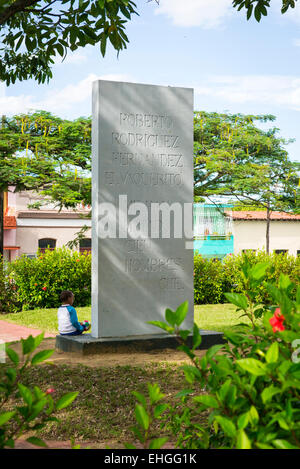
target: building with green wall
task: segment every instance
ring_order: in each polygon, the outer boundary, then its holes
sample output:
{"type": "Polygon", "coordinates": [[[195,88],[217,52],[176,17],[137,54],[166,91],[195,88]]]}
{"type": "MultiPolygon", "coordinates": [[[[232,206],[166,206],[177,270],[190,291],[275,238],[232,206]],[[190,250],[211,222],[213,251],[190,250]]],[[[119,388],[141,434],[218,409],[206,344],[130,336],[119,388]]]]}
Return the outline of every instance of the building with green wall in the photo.
{"type": "Polygon", "coordinates": [[[234,242],[232,218],[229,214],[232,206],[227,204],[218,205],[212,204],[207,204],[195,203],[193,210],[194,234],[194,252],[200,254],[206,258],[216,258],[221,259],[227,255],[233,253],[234,249],[234,242]]]}

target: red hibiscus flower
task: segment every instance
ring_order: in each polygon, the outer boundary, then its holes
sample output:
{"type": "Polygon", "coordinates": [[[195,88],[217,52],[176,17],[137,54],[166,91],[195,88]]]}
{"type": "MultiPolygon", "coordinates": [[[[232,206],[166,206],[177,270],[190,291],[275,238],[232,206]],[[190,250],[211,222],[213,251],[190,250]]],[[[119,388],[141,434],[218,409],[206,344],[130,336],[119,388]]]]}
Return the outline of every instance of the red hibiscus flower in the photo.
{"type": "Polygon", "coordinates": [[[55,389],[53,388],[48,388],[46,392],[46,394],[51,394],[55,392],[55,389]]]}
{"type": "Polygon", "coordinates": [[[273,332],[282,331],[286,330],[285,329],[283,322],[285,319],[285,318],[281,313],[280,308],[276,308],[276,309],[273,316],[271,317],[269,321],[273,329],[273,332]]]}
{"type": "Polygon", "coordinates": [[[45,286],[41,288],[43,289],[41,290],[46,291],[47,289],[47,287],[45,286]]]}

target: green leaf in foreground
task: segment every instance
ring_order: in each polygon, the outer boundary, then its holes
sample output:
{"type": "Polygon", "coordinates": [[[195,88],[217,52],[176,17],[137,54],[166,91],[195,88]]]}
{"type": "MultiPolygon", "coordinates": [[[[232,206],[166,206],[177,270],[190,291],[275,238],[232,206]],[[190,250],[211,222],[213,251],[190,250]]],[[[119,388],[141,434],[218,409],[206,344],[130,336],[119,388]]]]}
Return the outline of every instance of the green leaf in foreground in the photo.
{"type": "Polygon", "coordinates": [[[263,403],[264,404],[272,399],[273,396],[281,392],[281,389],[272,385],[263,390],[261,394],[261,398],[263,403]]]}
{"type": "Polygon", "coordinates": [[[215,419],[215,421],[219,423],[221,427],[225,434],[226,435],[231,438],[234,438],[236,435],[236,428],[233,422],[227,418],[217,415],[215,419]]]}
{"type": "Polygon", "coordinates": [[[145,409],[142,405],[138,404],[137,404],[135,408],[135,413],[137,422],[141,425],[144,430],[146,430],[148,429],[150,424],[150,420],[148,415],[145,409]]]}
{"type": "Polygon", "coordinates": [[[17,366],[19,363],[19,357],[17,353],[12,349],[8,347],[6,349],[6,353],[12,362],[17,366]]]}
{"type": "Polygon", "coordinates": [[[27,339],[21,339],[22,349],[23,355],[26,355],[32,353],[36,347],[35,342],[35,340],[31,334],[27,339]]]}
{"type": "Polygon", "coordinates": [[[194,399],[194,401],[204,405],[209,408],[219,408],[219,406],[218,402],[213,396],[207,395],[199,395],[201,396],[196,396],[194,399]]]}
{"type": "Polygon", "coordinates": [[[198,326],[195,324],[194,323],[193,330],[193,345],[192,350],[194,350],[201,344],[202,340],[202,338],[200,334],[198,326]]]}
{"type": "Polygon", "coordinates": [[[34,342],[35,348],[36,348],[40,345],[44,338],[44,332],[42,332],[42,333],[38,335],[35,337],[34,338],[34,342]]]}
{"type": "Polygon", "coordinates": [[[269,363],[273,363],[277,362],[279,354],[279,347],[277,342],[274,342],[270,347],[267,352],[266,355],[266,362],[269,363]]]}
{"type": "Polygon", "coordinates": [[[5,412],[0,414],[0,427],[6,423],[14,416],[15,412],[16,411],[12,411],[8,412],[5,412]]]}
{"type": "Polygon", "coordinates": [[[244,310],[247,310],[248,304],[246,296],[242,294],[234,293],[225,293],[225,296],[229,302],[240,308],[244,310]]]}
{"type": "Polygon", "coordinates": [[[146,323],[153,325],[166,331],[169,333],[170,333],[174,332],[174,328],[173,328],[169,326],[165,323],[160,321],[149,321],[146,323]]]}
{"type": "Polygon", "coordinates": [[[149,449],[158,449],[162,448],[162,447],[168,440],[168,438],[164,437],[159,438],[155,439],[150,442],[149,449]]]}
{"type": "Polygon", "coordinates": [[[70,392],[61,397],[57,402],[55,406],[56,411],[57,410],[60,410],[67,407],[68,406],[74,401],[78,394],[78,392],[70,392]]]}
{"type": "Polygon", "coordinates": [[[178,326],[182,325],[181,324],[185,319],[187,315],[188,311],[188,301],[185,301],[178,307],[175,313],[176,317],[176,325],[178,326]]]}
{"type": "Polygon", "coordinates": [[[31,364],[34,365],[38,364],[49,358],[54,352],[54,350],[43,350],[34,355],[34,356],[31,361],[31,364]]]}
{"type": "Polygon", "coordinates": [[[238,431],[236,449],[251,449],[251,442],[248,437],[245,431],[241,429],[241,430],[238,431]]]}
{"type": "Polygon", "coordinates": [[[167,308],[165,312],[165,318],[168,323],[169,324],[174,327],[176,324],[176,318],[175,311],[174,313],[171,309],[167,308]]]}
{"type": "Polygon", "coordinates": [[[41,447],[47,448],[47,444],[42,440],[38,438],[33,436],[34,437],[30,437],[26,439],[26,441],[36,446],[41,447]]]}
{"type": "Polygon", "coordinates": [[[256,376],[262,376],[266,374],[266,368],[265,364],[253,358],[244,358],[246,359],[241,359],[236,361],[237,364],[244,370],[256,376]]]}
{"type": "Polygon", "coordinates": [[[29,388],[25,386],[22,383],[18,383],[18,386],[20,394],[25,403],[30,407],[32,405],[33,397],[31,392],[29,388]]]}
{"type": "Polygon", "coordinates": [[[273,441],[274,446],[278,449],[299,449],[299,448],[293,445],[287,441],[285,440],[279,439],[277,439],[273,441]]]}

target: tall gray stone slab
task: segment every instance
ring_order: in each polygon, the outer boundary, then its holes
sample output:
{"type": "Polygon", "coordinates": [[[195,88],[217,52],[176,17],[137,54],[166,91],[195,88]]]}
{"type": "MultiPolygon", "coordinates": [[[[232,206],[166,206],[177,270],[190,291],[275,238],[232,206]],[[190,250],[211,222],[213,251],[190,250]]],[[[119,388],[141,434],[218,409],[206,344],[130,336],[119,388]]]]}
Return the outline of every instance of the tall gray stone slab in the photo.
{"type": "MultiPolygon", "coordinates": [[[[128,207],[135,202],[143,202],[150,209],[152,203],[179,203],[182,208],[193,203],[193,89],[104,81],[100,80],[93,83],[92,172],[92,324],[91,336],[97,338],[160,335],[162,330],[146,323],[152,320],[164,320],[165,308],[175,309],[185,300],[189,300],[189,313],[182,327],[193,328],[193,250],[186,247],[187,238],[183,231],[182,238],[174,238],[172,231],[170,238],[151,238],[152,219],[148,224],[149,239],[132,239],[128,234],[122,221],[128,207]],[[110,203],[119,208],[117,228],[118,238],[99,238],[100,208],[102,203],[110,203]],[[119,195],[123,196],[121,206],[119,195]]],[[[128,216],[129,222],[135,216],[128,216]]]]}

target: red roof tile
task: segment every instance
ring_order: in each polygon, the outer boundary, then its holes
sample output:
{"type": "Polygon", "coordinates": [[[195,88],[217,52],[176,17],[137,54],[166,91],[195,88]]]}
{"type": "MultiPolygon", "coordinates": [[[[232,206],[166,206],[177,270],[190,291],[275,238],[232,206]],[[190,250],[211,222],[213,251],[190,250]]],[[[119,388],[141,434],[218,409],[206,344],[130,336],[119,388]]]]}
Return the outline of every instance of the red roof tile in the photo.
{"type": "MultiPolygon", "coordinates": [[[[226,214],[231,216],[233,220],[266,220],[267,216],[267,212],[265,211],[226,211],[226,214]]],[[[300,214],[296,215],[283,212],[273,211],[275,212],[271,212],[271,220],[288,220],[292,221],[295,220],[299,220],[300,222],[300,214]]]]}
{"type": "Polygon", "coordinates": [[[5,215],[4,218],[4,229],[15,229],[17,225],[16,224],[16,217],[14,216],[9,216],[5,215]]]}

